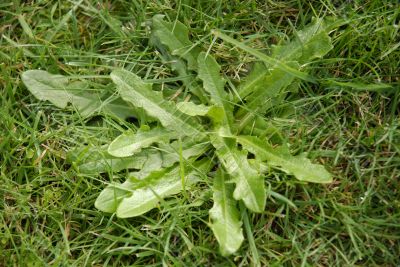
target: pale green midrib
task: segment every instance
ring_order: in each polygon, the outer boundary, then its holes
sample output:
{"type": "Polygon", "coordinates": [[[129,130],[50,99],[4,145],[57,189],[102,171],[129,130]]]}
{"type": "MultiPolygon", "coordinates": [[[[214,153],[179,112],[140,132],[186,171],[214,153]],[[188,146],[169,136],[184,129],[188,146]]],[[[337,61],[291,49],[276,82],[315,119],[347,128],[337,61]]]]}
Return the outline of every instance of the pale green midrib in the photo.
{"type": "MultiPolygon", "coordinates": [[[[261,147],[257,144],[251,141],[247,141],[246,139],[242,139],[240,140],[245,140],[245,144],[246,142],[251,146],[252,146],[256,149],[258,153],[263,154],[265,159],[268,160],[272,158],[272,161],[278,162],[278,164],[272,164],[278,166],[283,166],[283,164],[286,166],[290,166],[288,167],[292,169],[295,168],[300,168],[295,164],[294,164],[290,161],[289,161],[270,152],[266,151],[261,147]]],[[[303,171],[308,174],[307,175],[312,177],[315,176],[314,173],[310,172],[307,168],[304,168],[303,171]]]]}
{"type": "Polygon", "coordinates": [[[160,134],[155,136],[147,137],[138,141],[135,140],[133,143],[127,145],[121,146],[120,146],[115,147],[119,149],[122,148],[131,147],[141,143],[150,142],[150,141],[154,142],[158,141],[159,138],[167,137],[171,134],[169,133],[162,133],[160,134]],[[151,140],[155,140],[153,141],[151,140]]]}
{"type": "MultiPolygon", "coordinates": [[[[237,163],[241,161],[237,159],[234,154],[235,153],[232,153],[228,146],[227,147],[224,140],[222,140],[224,147],[227,148],[228,153],[230,153],[230,154],[235,161],[235,162],[238,167],[240,176],[245,180],[247,187],[247,188],[251,189],[249,190],[251,193],[251,198],[254,206],[257,207],[258,207],[258,202],[257,204],[256,198],[249,183],[245,174],[243,173],[245,173],[240,167],[241,165],[237,163]]],[[[232,173],[231,175],[233,175],[232,173]]]]}
{"type": "MultiPolygon", "coordinates": [[[[220,94],[226,91],[224,91],[224,86],[221,87],[223,88],[218,88],[218,81],[215,80],[214,77],[207,66],[206,61],[208,59],[204,59],[204,66],[206,70],[206,75],[208,75],[211,79],[212,84],[208,86],[210,86],[210,88],[206,89],[211,94],[215,96],[213,98],[217,105],[222,107],[224,111],[224,120],[230,133],[232,131],[232,127],[231,122],[228,116],[228,111],[229,111],[226,105],[226,97],[220,94]],[[211,88],[215,88],[214,90],[211,88]]],[[[218,74],[219,76],[219,72],[218,70],[218,74]]]]}
{"type": "MultiPolygon", "coordinates": [[[[222,207],[224,216],[224,222],[226,225],[227,221],[226,218],[228,218],[227,215],[229,215],[229,211],[228,213],[226,206],[227,201],[226,196],[226,186],[224,182],[224,176],[222,176],[223,174],[221,173],[221,191],[223,195],[222,197],[223,199],[223,203],[222,207]]],[[[229,235],[229,231],[227,226],[225,229],[225,237],[226,239],[229,235]]]]}
{"type": "MultiPolygon", "coordinates": [[[[152,192],[152,196],[144,201],[145,202],[138,203],[134,206],[131,206],[130,212],[138,210],[138,208],[144,204],[150,203],[154,201],[155,200],[159,200],[159,197],[164,198],[166,194],[167,194],[174,189],[177,183],[181,184],[180,183],[180,180],[175,179],[175,176],[178,175],[178,171],[179,170],[175,169],[169,173],[167,175],[171,177],[167,177],[166,179],[169,183],[167,187],[168,188],[162,189],[162,188],[158,190],[160,192],[157,192],[157,189],[149,189],[153,186],[151,185],[144,185],[135,189],[131,190],[126,190],[133,193],[137,192],[139,190],[151,190],[152,192]],[[154,194],[155,191],[158,194],[154,194]]],[[[186,185],[190,185],[194,183],[196,179],[193,176],[196,171],[192,170],[187,176],[187,183],[184,184],[186,185]]],[[[128,199],[131,197],[123,197],[123,199],[128,199]]],[[[117,213],[118,213],[119,205],[118,205],[117,209],[117,213]]],[[[158,179],[165,179],[162,177],[158,179]]]]}
{"type": "MultiPolygon", "coordinates": [[[[168,114],[168,116],[171,121],[175,121],[178,119],[181,123],[181,125],[191,129],[190,132],[194,134],[198,134],[202,136],[200,137],[204,137],[207,135],[201,130],[203,130],[201,126],[199,125],[200,130],[196,128],[185,122],[185,120],[182,120],[181,116],[174,116],[167,110],[169,109],[163,109],[160,107],[137,90],[132,90],[127,93],[137,94],[140,98],[141,99],[143,99],[149,104],[162,114],[168,114]]],[[[113,76],[125,85],[124,86],[128,88],[129,89],[133,88],[133,87],[129,85],[126,81],[120,78],[118,74],[113,76]]],[[[176,112],[180,115],[183,115],[180,111],[176,109],[175,112],[176,112]]],[[[179,132],[180,129],[175,129],[179,132]]],[[[142,103],[142,108],[144,108],[142,103]]]]}

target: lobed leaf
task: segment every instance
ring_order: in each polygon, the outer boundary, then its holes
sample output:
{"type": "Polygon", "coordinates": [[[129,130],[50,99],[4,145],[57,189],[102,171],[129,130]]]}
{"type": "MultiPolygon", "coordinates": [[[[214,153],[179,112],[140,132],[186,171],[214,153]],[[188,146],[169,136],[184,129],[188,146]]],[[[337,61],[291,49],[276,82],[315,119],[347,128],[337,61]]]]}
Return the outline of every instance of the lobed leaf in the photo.
{"type": "Polygon", "coordinates": [[[262,161],[266,161],[269,166],[276,168],[278,168],[286,173],[294,175],[298,180],[317,183],[332,183],[332,175],[321,165],[312,163],[309,159],[302,155],[296,156],[292,156],[286,148],[282,147],[273,147],[266,142],[254,136],[238,136],[237,139],[239,143],[243,146],[243,148],[256,155],[257,158],[262,161]]]}
{"type": "Polygon", "coordinates": [[[241,224],[242,224],[239,218],[239,212],[236,206],[237,202],[232,198],[233,186],[227,183],[228,177],[221,168],[219,168],[213,181],[213,198],[214,204],[209,212],[212,223],[210,226],[220,246],[221,254],[225,256],[229,255],[237,251],[240,247],[244,239],[241,224]]]}
{"type": "Polygon", "coordinates": [[[109,185],[100,193],[95,202],[95,207],[103,212],[112,213],[116,212],[118,206],[122,200],[124,198],[130,196],[130,188],[132,187],[132,183],[128,180],[123,183],[124,184],[119,184],[117,183],[109,185]]]}
{"type": "Polygon", "coordinates": [[[116,172],[126,169],[141,169],[144,165],[148,158],[151,154],[158,153],[156,150],[147,150],[130,157],[123,158],[115,157],[109,154],[106,147],[93,147],[85,146],[68,152],[67,157],[67,161],[73,164],[78,171],[83,174],[88,174],[103,173],[111,171],[116,172]]]}
{"type": "Polygon", "coordinates": [[[261,212],[265,209],[266,193],[263,177],[252,167],[251,167],[248,161],[246,151],[241,151],[237,149],[235,139],[223,137],[221,137],[218,133],[211,136],[211,142],[215,148],[217,156],[229,175],[232,177],[233,181],[236,185],[233,195],[236,200],[242,200],[249,209],[255,212],[261,212]]]}
{"type": "Polygon", "coordinates": [[[211,101],[217,106],[223,108],[223,114],[222,123],[226,126],[226,130],[231,131],[233,118],[232,115],[233,110],[233,106],[229,102],[228,94],[224,90],[225,81],[220,74],[220,67],[216,61],[212,56],[203,52],[199,54],[197,61],[198,61],[198,76],[203,82],[204,89],[211,95],[211,101]]]}
{"type": "Polygon", "coordinates": [[[139,216],[156,207],[159,201],[163,198],[179,193],[185,188],[197,182],[203,173],[207,173],[211,166],[209,160],[205,159],[194,164],[194,167],[190,169],[186,176],[183,185],[180,173],[180,166],[175,167],[165,173],[161,172],[161,176],[154,181],[150,181],[148,185],[132,190],[130,196],[122,199],[117,208],[116,213],[118,217],[123,218],[139,216]]]}
{"type": "Polygon", "coordinates": [[[195,47],[188,37],[188,29],[185,25],[178,21],[174,23],[170,23],[163,20],[164,15],[155,15],[152,20],[152,32],[155,37],[164,45],[171,51],[172,55],[177,55],[185,59],[188,63],[189,69],[196,70],[197,68],[197,57],[199,53],[199,49],[195,47]]]}
{"type": "Polygon", "coordinates": [[[257,58],[273,68],[277,68],[290,74],[300,79],[314,83],[316,83],[315,78],[305,73],[293,68],[288,65],[283,61],[269,56],[238,41],[220,32],[216,31],[215,30],[214,34],[221,39],[234,45],[251,54],[257,58]]]}
{"type": "Polygon", "coordinates": [[[72,83],[68,77],[61,75],[51,74],[42,70],[27,70],[22,75],[22,80],[27,88],[37,99],[50,102],[58,108],[66,108],[69,102],[79,111],[82,116],[86,117],[91,115],[96,112],[103,112],[124,118],[135,115],[135,111],[127,106],[126,103],[119,99],[106,103],[103,99],[106,94],[100,94],[99,92],[93,93],[95,90],[88,88],[88,84],[77,81],[72,83]]]}
{"type": "MultiPolygon", "coordinates": [[[[164,161],[163,162],[163,157],[160,151],[156,149],[154,149],[153,153],[150,153],[147,158],[143,166],[140,170],[132,172],[129,172],[129,173],[128,177],[132,177],[132,178],[137,180],[144,179],[149,175],[156,170],[158,170],[162,169],[164,161]]],[[[153,151],[149,149],[147,149],[143,151],[153,151]]],[[[173,163],[169,166],[167,167],[169,167],[173,165],[173,163]]],[[[176,160],[174,163],[177,162],[176,160]]]]}
{"type": "Polygon", "coordinates": [[[181,160],[187,160],[193,157],[198,157],[205,153],[205,152],[211,148],[209,142],[202,142],[198,140],[195,140],[189,137],[182,140],[181,144],[177,141],[175,141],[170,144],[159,144],[159,150],[162,154],[163,162],[163,167],[170,167],[175,163],[181,160]]]}
{"type": "MultiPolygon", "coordinates": [[[[288,44],[275,46],[271,57],[285,62],[296,61],[302,64],[309,62],[314,59],[322,57],[326,54],[333,48],[331,40],[328,34],[328,30],[331,24],[327,25],[323,19],[318,18],[308,25],[302,30],[297,32],[295,38],[290,42],[288,44]]],[[[256,63],[253,69],[243,83],[239,87],[239,92],[240,98],[239,100],[244,98],[255,90],[257,90],[261,87],[267,88],[264,85],[264,80],[270,73],[270,68],[274,67],[274,63],[264,61],[264,64],[256,63]]],[[[298,66],[293,66],[294,69],[298,69],[298,66]]]]}
{"type": "Polygon", "coordinates": [[[176,72],[179,76],[178,78],[181,80],[185,87],[203,103],[209,102],[203,89],[195,79],[195,75],[191,74],[187,67],[187,65],[184,60],[177,56],[171,55],[167,50],[163,44],[158,40],[157,36],[153,33],[149,41],[157,48],[164,63],[170,64],[172,70],[176,72]]]}
{"type": "MultiPolygon", "coordinates": [[[[262,76],[254,86],[251,90],[251,92],[246,92],[246,107],[250,109],[257,108],[261,105],[262,106],[270,99],[279,95],[279,93],[293,82],[294,76],[286,72],[279,69],[273,69],[266,75],[262,76]]],[[[295,62],[290,62],[287,64],[294,68],[299,68],[299,65],[295,62]]],[[[239,94],[243,93],[242,90],[239,94]]],[[[245,97],[241,95],[241,97],[245,97]]]]}
{"type": "Polygon", "coordinates": [[[264,63],[260,62],[256,62],[253,67],[248,76],[244,78],[244,80],[239,84],[238,89],[238,96],[234,98],[235,104],[236,103],[242,100],[254,91],[259,90],[260,87],[264,87],[264,80],[266,76],[270,75],[270,70],[266,67],[264,63]]]}
{"type": "MultiPolygon", "coordinates": [[[[241,120],[240,124],[242,129],[247,124],[253,121],[254,116],[257,114],[263,115],[268,109],[272,107],[274,103],[273,99],[277,97],[282,93],[284,89],[292,83],[294,79],[294,76],[280,69],[273,69],[270,74],[262,77],[257,85],[253,90],[251,94],[246,97],[246,103],[245,108],[241,109],[237,112],[236,117],[241,120]]],[[[295,63],[288,63],[292,66],[298,68],[298,65],[295,63]]]]}
{"type": "Polygon", "coordinates": [[[301,64],[307,63],[316,58],[320,58],[327,54],[333,47],[332,43],[327,31],[330,28],[322,18],[316,18],[302,30],[295,33],[295,37],[289,44],[283,45],[275,46],[272,54],[272,57],[285,61],[297,61],[301,64]]]}
{"type": "Polygon", "coordinates": [[[159,120],[166,129],[172,130],[184,136],[205,136],[202,126],[196,122],[193,118],[179,111],[174,104],[163,99],[161,93],[152,90],[152,85],[144,82],[136,75],[125,70],[114,70],[111,74],[111,78],[116,85],[121,96],[124,100],[131,103],[136,107],[143,108],[148,114],[150,116],[159,120]]]}
{"type": "Polygon", "coordinates": [[[135,133],[126,133],[121,135],[111,142],[108,148],[108,153],[113,156],[118,157],[126,157],[131,156],[138,152],[154,143],[167,142],[173,138],[172,132],[167,130],[163,128],[158,127],[147,130],[140,129],[135,133]]]}

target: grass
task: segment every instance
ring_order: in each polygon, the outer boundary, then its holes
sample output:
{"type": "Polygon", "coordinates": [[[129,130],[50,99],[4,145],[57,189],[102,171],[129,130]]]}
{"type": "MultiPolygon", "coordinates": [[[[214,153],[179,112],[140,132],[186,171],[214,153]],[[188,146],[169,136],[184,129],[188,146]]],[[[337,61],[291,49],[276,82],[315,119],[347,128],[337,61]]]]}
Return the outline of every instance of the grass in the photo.
{"type": "MultiPolygon", "coordinates": [[[[0,4],[0,136],[0,266],[100,266],[219,265],[324,266],[328,265],[395,266],[400,264],[400,105],[399,76],[400,64],[399,37],[400,7],[393,1],[295,1],[133,1],[21,1],[13,0],[0,4]],[[149,30],[145,22],[157,13],[165,14],[171,21],[179,20],[192,27],[192,39],[211,51],[223,66],[223,72],[234,80],[244,77],[253,57],[220,41],[215,42],[209,33],[213,28],[239,34],[249,46],[269,51],[272,44],[285,40],[315,16],[332,16],[350,21],[332,34],[335,48],[325,57],[312,63],[312,74],[322,81],[333,78],[345,81],[369,83],[379,81],[392,84],[396,91],[385,93],[355,91],[350,88],[335,89],[318,84],[301,83],[299,95],[290,98],[281,107],[291,107],[292,112],[284,119],[275,120],[273,111],[265,117],[283,129],[292,146],[292,151],[309,153],[314,160],[325,164],[335,177],[334,183],[324,186],[301,183],[278,173],[271,173],[266,180],[267,186],[289,199],[297,206],[296,210],[270,195],[267,200],[267,210],[262,214],[252,214],[242,210],[246,241],[235,256],[225,258],[219,255],[216,240],[207,226],[211,195],[202,193],[201,187],[208,186],[206,182],[193,189],[188,197],[177,196],[166,200],[159,209],[133,219],[120,219],[95,211],[93,204],[108,178],[92,176],[82,177],[65,163],[66,152],[78,144],[101,144],[109,142],[123,129],[131,126],[130,122],[117,121],[109,117],[84,120],[71,110],[65,111],[35,100],[21,83],[20,74],[27,69],[44,69],[53,73],[96,76],[107,75],[113,66],[122,66],[150,79],[173,77],[153,48],[148,46],[149,30]]],[[[106,85],[111,81],[97,78],[97,82],[106,85]]]]}

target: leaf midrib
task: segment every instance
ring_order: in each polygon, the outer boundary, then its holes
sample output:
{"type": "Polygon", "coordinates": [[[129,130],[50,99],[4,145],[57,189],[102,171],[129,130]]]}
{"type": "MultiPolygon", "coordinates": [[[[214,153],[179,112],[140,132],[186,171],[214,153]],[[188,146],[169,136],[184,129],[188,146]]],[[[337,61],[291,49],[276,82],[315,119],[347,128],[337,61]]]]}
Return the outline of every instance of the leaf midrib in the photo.
{"type": "Polygon", "coordinates": [[[243,173],[245,173],[240,166],[240,160],[237,159],[235,155],[235,153],[232,153],[230,148],[226,144],[224,140],[222,140],[222,142],[224,146],[230,154],[234,160],[239,171],[238,172],[242,178],[244,181],[245,179],[246,187],[250,189],[249,191],[251,192],[251,198],[254,206],[259,208],[259,206],[257,202],[257,200],[254,193],[253,192],[245,174],[243,173]]]}
{"type": "MultiPolygon", "coordinates": [[[[289,166],[289,168],[294,169],[298,169],[298,166],[290,161],[282,157],[277,156],[277,155],[266,150],[268,148],[263,148],[258,144],[246,138],[240,138],[245,144],[246,142],[250,145],[256,148],[258,150],[253,152],[257,152],[260,154],[269,155],[266,157],[272,158],[272,161],[278,162],[278,164],[274,164],[274,165],[285,166],[289,166]]],[[[306,173],[308,176],[313,177],[316,175],[313,172],[306,168],[305,168],[301,170],[306,173]]],[[[262,158],[263,161],[268,159],[264,157],[265,158],[262,158]]]]}
{"type": "MultiPolygon", "coordinates": [[[[155,103],[145,95],[143,94],[139,91],[134,89],[129,92],[130,93],[135,94],[137,95],[139,99],[145,100],[147,104],[154,108],[158,112],[162,114],[168,114],[169,120],[172,121],[179,120],[183,126],[190,128],[192,133],[200,134],[201,136],[205,136],[205,134],[202,130],[200,124],[198,127],[201,129],[198,129],[189,124],[184,120],[183,120],[181,116],[183,114],[178,110],[173,111],[179,114],[179,116],[175,116],[170,112],[168,108],[166,109],[160,108],[162,107],[158,106],[163,104],[161,103],[158,105],[155,103]]],[[[124,86],[128,87],[129,88],[133,88],[127,82],[119,77],[119,75],[114,75],[114,77],[124,84],[124,86]]],[[[143,109],[143,105],[142,103],[142,107],[143,109]]]]}

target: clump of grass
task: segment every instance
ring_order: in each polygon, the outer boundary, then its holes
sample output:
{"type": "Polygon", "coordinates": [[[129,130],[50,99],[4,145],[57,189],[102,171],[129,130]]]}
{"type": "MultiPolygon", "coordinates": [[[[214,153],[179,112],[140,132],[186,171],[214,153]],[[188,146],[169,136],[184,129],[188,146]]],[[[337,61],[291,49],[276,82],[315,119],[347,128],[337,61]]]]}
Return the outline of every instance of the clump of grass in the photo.
{"type": "MultiPolygon", "coordinates": [[[[399,19],[398,7],[390,1],[372,1],[361,7],[357,3],[337,5],[332,1],[304,3],[296,1],[278,2],[236,1],[207,2],[195,5],[186,2],[134,4],[119,0],[113,4],[82,1],[75,3],[28,2],[24,4],[2,3],[0,21],[0,84],[2,90],[0,110],[0,183],[0,251],[0,262],[4,265],[150,265],[250,265],[397,265],[400,252],[399,205],[400,148],[399,93],[356,92],[350,88],[332,88],[304,83],[300,86],[301,97],[290,99],[284,104],[293,108],[285,120],[272,121],[284,129],[293,148],[299,152],[315,151],[312,157],[321,158],[335,175],[335,182],[327,187],[311,186],[272,173],[267,185],[293,202],[299,209],[294,210],[271,197],[267,198],[268,212],[248,215],[247,240],[235,257],[225,258],[217,254],[215,240],[207,226],[208,210],[212,205],[209,195],[201,194],[201,188],[195,188],[191,203],[180,197],[168,199],[160,212],[153,212],[135,219],[119,219],[101,214],[92,208],[94,201],[103,187],[103,181],[93,176],[78,176],[65,162],[65,153],[78,142],[99,145],[113,139],[122,125],[130,126],[129,122],[116,122],[109,116],[88,122],[74,113],[59,110],[45,103],[37,103],[21,84],[20,75],[23,70],[42,68],[54,73],[100,76],[107,74],[112,66],[123,66],[148,75],[148,79],[170,75],[158,55],[148,48],[148,30],[145,23],[153,14],[164,13],[171,21],[180,20],[191,26],[193,37],[208,47],[214,40],[202,37],[212,29],[219,28],[239,33],[249,45],[268,51],[271,45],[287,39],[296,28],[301,28],[314,16],[332,15],[350,20],[334,36],[334,50],[326,57],[313,63],[313,75],[323,79],[334,77],[343,81],[372,82],[381,80],[399,88],[399,49],[396,50],[399,19]]],[[[239,78],[245,73],[252,58],[238,50],[233,50],[221,43],[213,46],[213,52],[225,65],[226,73],[239,78]]]]}

